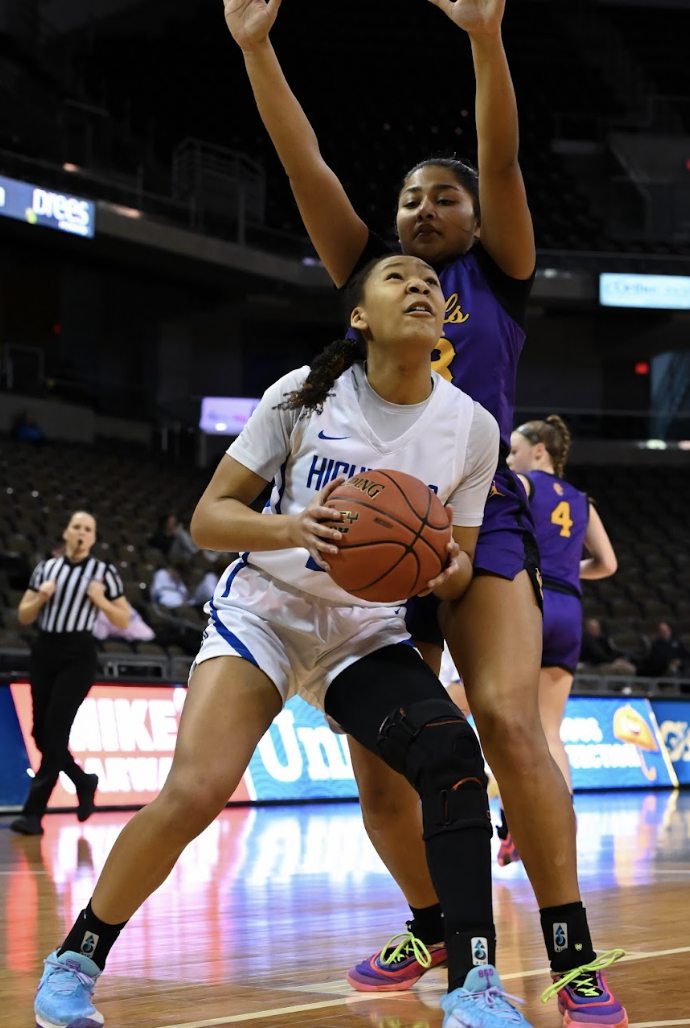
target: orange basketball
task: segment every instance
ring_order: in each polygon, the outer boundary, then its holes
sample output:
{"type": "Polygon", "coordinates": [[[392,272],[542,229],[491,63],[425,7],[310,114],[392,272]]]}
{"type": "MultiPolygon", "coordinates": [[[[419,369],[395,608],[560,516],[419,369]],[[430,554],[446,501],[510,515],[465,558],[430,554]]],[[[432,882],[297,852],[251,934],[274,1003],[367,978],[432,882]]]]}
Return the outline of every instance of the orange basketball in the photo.
{"type": "Polygon", "coordinates": [[[416,477],[396,470],[375,470],[353,476],[329,496],[326,505],[340,511],[344,515],[342,523],[336,524],[343,534],[337,555],[327,555],[331,578],[343,589],[359,598],[384,603],[403,601],[424,589],[428,581],[439,575],[448,560],[447,544],[451,538],[451,530],[444,506],[434,492],[416,477]]]}

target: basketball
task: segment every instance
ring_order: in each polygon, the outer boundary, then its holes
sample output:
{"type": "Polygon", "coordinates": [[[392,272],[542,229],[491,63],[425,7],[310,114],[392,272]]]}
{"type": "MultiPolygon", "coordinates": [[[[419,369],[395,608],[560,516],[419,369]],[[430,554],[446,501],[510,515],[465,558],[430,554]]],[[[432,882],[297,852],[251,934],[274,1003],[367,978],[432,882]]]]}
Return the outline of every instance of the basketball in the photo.
{"type": "Polygon", "coordinates": [[[331,578],[342,588],[356,597],[374,602],[386,603],[404,600],[423,590],[429,581],[439,575],[448,560],[447,544],[451,539],[451,530],[444,506],[435,493],[416,477],[396,470],[375,470],[353,476],[330,495],[325,505],[341,512],[344,520],[336,525],[343,534],[338,554],[328,556],[331,578]]]}

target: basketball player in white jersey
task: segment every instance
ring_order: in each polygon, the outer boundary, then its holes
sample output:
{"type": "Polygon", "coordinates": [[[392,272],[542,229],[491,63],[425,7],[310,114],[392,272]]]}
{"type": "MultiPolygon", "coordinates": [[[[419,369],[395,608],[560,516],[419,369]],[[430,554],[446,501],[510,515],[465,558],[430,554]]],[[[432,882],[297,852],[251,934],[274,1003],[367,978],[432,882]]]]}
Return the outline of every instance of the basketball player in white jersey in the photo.
{"type": "Polygon", "coordinates": [[[417,257],[387,256],[368,265],[353,285],[351,324],[360,338],[333,343],[309,367],[290,373],[269,388],[243,432],[222,459],[195,512],[191,528],[200,547],[242,553],[221,578],[209,607],[210,621],[193,667],[171,772],[158,798],[129,822],[111,852],[91,900],[61,946],[48,958],[36,1002],[37,1025],[52,1028],[96,1028],[104,1022],[90,998],[111,947],[128,919],[169,874],[183,848],[219,814],[238,785],[254,749],[287,699],[297,693],[323,709],[348,733],[409,779],[421,796],[428,864],[445,916],[450,989],[442,1001],[445,1028],[467,1025],[505,1028],[506,1018],[523,1026],[527,1023],[506,997],[496,970],[490,870],[490,824],[483,762],[477,738],[412,644],[404,622],[404,597],[386,606],[361,600],[341,590],[328,575],[328,560],[342,537],[324,500],[345,477],[374,468],[391,468],[423,477],[444,502],[453,527],[447,568],[427,587],[444,600],[461,596],[471,581],[474,548],[498,456],[498,428],[493,416],[429,368],[442,326],[445,304],[436,272],[417,257]],[[271,499],[261,515],[248,506],[271,480],[271,499]]]}

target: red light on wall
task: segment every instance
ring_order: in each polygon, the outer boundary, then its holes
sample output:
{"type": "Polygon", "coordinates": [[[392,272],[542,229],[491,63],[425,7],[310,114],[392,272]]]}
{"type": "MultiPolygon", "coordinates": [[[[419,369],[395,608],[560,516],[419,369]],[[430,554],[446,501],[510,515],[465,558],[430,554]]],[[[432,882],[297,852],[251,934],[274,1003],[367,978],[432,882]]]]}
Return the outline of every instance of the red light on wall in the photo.
{"type": "Polygon", "coordinates": [[[635,363],[634,368],[635,374],[640,375],[648,375],[650,370],[650,366],[648,362],[644,361],[639,361],[635,363]]]}
{"type": "Polygon", "coordinates": [[[55,323],[52,330],[54,335],[61,335],[62,333],[62,325],[59,323],[55,323]]]}

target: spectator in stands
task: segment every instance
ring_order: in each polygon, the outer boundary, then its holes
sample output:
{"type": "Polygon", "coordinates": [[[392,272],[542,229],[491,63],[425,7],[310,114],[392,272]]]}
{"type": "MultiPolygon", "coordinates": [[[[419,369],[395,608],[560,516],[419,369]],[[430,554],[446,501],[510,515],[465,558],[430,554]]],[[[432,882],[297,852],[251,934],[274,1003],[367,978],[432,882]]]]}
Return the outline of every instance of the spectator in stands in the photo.
{"type": "Polygon", "coordinates": [[[190,602],[194,606],[198,606],[202,607],[212,599],[219,577],[218,573],[211,571],[206,571],[201,577],[192,591],[192,598],[190,602]]]}
{"type": "Polygon", "coordinates": [[[131,608],[129,623],[124,627],[119,627],[112,622],[103,611],[99,611],[94,627],[93,634],[96,639],[101,640],[112,638],[130,641],[151,641],[155,636],[155,632],[144,620],[141,615],[135,608],[131,608]]]}
{"type": "Polygon", "coordinates": [[[97,653],[93,633],[94,624],[99,610],[121,629],[129,623],[130,611],[120,578],[114,566],[89,555],[96,540],[96,521],[90,513],[78,510],[71,517],[63,534],[65,555],[44,559],[37,565],[18,607],[18,619],[22,626],[37,622],[39,632],[31,651],[30,675],[33,710],[32,735],[41,754],[41,764],[32,782],[22,814],[9,825],[13,831],[26,835],[43,834],[42,819],[61,770],[75,785],[78,799],[77,818],[84,822],[95,809],[94,799],[98,783],[97,775],[87,773],[75,762],[69,749],[69,737],[73,721],[94,680],[97,668],[97,653]]]}
{"type": "Polygon", "coordinates": [[[635,665],[623,654],[614,647],[611,641],[603,632],[600,621],[595,618],[589,618],[585,620],[580,658],[580,662],[586,666],[596,667],[601,673],[611,672],[619,674],[623,673],[636,674],[635,665]]]}
{"type": "Polygon", "coordinates": [[[190,604],[191,595],[184,579],[186,568],[185,562],[170,560],[165,566],[160,568],[154,573],[151,584],[150,591],[153,602],[164,608],[172,610],[190,604]]]}
{"type": "Polygon", "coordinates": [[[45,434],[30,410],[23,410],[15,419],[12,429],[12,435],[15,440],[40,445],[45,441],[45,434]]]}
{"type": "Polygon", "coordinates": [[[178,521],[173,541],[170,548],[169,555],[172,560],[187,561],[193,557],[198,552],[198,548],[195,544],[188,530],[182,523],[178,521]]]}
{"type": "Polygon", "coordinates": [[[187,530],[175,514],[169,513],[160,518],[156,533],[149,538],[149,545],[157,549],[172,561],[187,560],[193,556],[198,550],[187,530]]]}
{"type": "Polygon", "coordinates": [[[651,643],[649,653],[638,665],[638,673],[645,676],[656,677],[679,674],[686,670],[690,656],[686,648],[680,640],[676,638],[670,625],[663,620],[657,627],[657,634],[651,643]]]}
{"type": "Polygon", "coordinates": [[[160,606],[172,610],[187,606],[202,606],[211,599],[218,580],[218,575],[207,571],[193,589],[189,584],[190,569],[187,561],[178,559],[169,561],[166,565],[155,572],[152,581],[150,589],[152,600],[160,606]]]}

